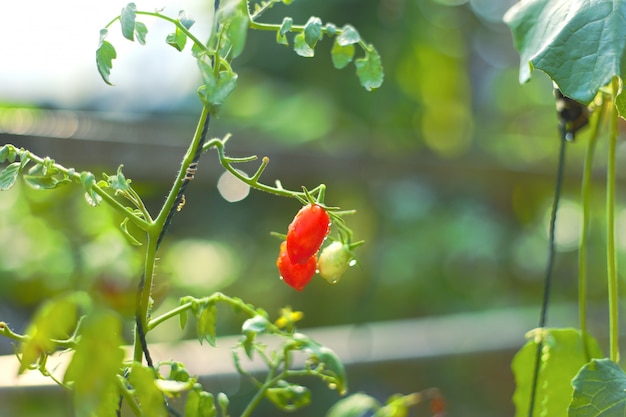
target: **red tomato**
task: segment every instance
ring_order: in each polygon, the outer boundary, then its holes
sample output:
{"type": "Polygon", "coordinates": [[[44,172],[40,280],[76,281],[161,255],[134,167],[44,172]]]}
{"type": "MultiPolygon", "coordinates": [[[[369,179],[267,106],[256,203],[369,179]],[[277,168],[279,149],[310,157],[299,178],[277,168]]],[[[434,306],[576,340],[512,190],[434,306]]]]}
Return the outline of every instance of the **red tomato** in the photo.
{"type": "Polygon", "coordinates": [[[298,264],[293,263],[287,253],[287,243],[282,241],[280,248],[280,252],[276,263],[282,279],[283,281],[298,291],[302,291],[312,278],[316,272],[317,256],[314,255],[304,263],[298,264]]]}
{"type": "Polygon", "coordinates": [[[319,250],[323,242],[330,230],[330,218],[326,210],[317,204],[309,204],[300,209],[289,226],[286,240],[288,256],[294,264],[300,264],[307,263],[319,250]]]}

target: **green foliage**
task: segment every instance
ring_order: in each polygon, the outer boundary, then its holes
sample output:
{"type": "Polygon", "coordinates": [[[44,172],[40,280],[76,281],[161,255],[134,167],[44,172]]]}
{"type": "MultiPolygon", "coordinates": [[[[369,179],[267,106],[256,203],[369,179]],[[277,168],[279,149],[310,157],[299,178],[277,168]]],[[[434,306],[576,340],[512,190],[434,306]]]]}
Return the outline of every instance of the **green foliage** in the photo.
{"type": "Polygon", "coordinates": [[[374,412],[380,409],[381,405],[379,401],[372,397],[363,393],[355,393],[339,401],[330,409],[326,415],[326,417],[360,417],[365,415],[369,412],[374,412]]]}
{"type": "Polygon", "coordinates": [[[71,384],[73,389],[75,412],[77,417],[90,417],[94,415],[100,415],[105,416],[114,415],[119,400],[117,388],[119,375],[121,371],[124,353],[120,346],[124,343],[120,336],[122,328],[119,316],[108,310],[96,310],[84,318],[81,323],[80,336],[74,354],[63,379],[64,383],[71,384]]]}
{"type": "MultiPolygon", "coordinates": [[[[249,29],[275,30],[277,43],[288,44],[287,34],[294,34],[294,48],[301,56],[313,56],[317,44],[326,35],[337,38],[332,54],[334,67],[343,68],[352,62],[357,43],[365,54],[355,61],[358,78],[368,91],[382,84],[382,67],[379,55],[373,47],[364,43],[354,28],[348,25],[341,30],[312,16],[304,25],[294,25],[291,18],[284,18],[281,25],[258,23],[261,14],[278,3],[291,4],[288,0],[269,0],[256,3],[252,14],[247,0],[220,1],[207,41],[200,41],[190,30],[196,21],[186,12],[181,10],[176,19],[161,14],[161,10],[150,12],[137,10],[135,3],[130,3],[101,30],[96,55],[97,69],[104,82],[109,84],[113,61],[117,56],[115,48],[107,39],[111,26],[119,21],[123,39],[146,44],[147,26],[137,20],[138,15],[164,20],[173,26],[173,31],[165,37],[165,43],[182,52],[191,41],[191,54],[197,61],[203,83],[197,90],[203,106],[197,130],[191,140],[172,188],[158,214],[153,218],[120,166],[114,175],[103,174],[99,181],[90,171],[79,172],[10,145],[0,147],[0,161],[9,163],[0,173],[0,190],[9,190],[21,175],[33,189],[52,189],[67,183],[81,184],[88,204],[95,207],[105,203],[122,216],[120,229],[131,245],[145,245],[144,269],[134,298],[135,342],[132,360],[125,361],[121,335],[123,327],[122,316],[102,305],[101,299],[84,301],[76,294],[47,302],[34,318],[26,334],[20,335],[10,330],[5,323],[0,323],[1,333],[20,342],[20,373],[33,368],[50,377],[45,365],[47,356],[59,348],[73,349],[74,353],[60,384],[73,390],[75,414],[79,417],[119,415],[124,401],[134,415],[168,416],[166,397],[186,395],[185,415],[192,417],[228,416],[230,400],[223,392],[214,396],[203,389],[180,362],[151,363],[145,335],[163,322],[178,315],[182,329],[186,326],[189,311],[195,316],[197,338],[215,347],[217,338],[217,303],[225,303],[246,316],[241,329],[242,337],[233,351],[234,364],[237,370],[255,383],[259,390],[241,416],[248,417],[260,400],[266,399],[285,411],[297,410],[311,403],[311,392],[304,386],[293,382],[294,377],[316,377],[343,396],[347,391],[347,377],[342,363],[333,351],[295,330],[295,313],[290,312],[290,321],[281,325],[273,324],[263,310],[219,293],[200,299],[183,296],[179,306],[158,317],[152,318],[154,270],[159,246],[173,215],[184,206],[184,190],[193,177],[201,153],[215,149],[223,167],[242,182],[259,190],[294,199],[303,204],[307,201],[323,201],[325,185],[294,192],[278,183],[272,187],[259,180],[270,159],[263,158],[255,173],[249,176],[234,168],[234,164],[254,161],[256,156],[233,158],[226,155],[224,149],[227,138],[207,140],[209,115],[216,114],[237,85],[238,76],[231,66],[233,60],[244,51],[249,29]],[[267,364],[267,375],[248,374],[238,356],[242,349],[250,360],[255,356],[267,364]],[[259,339],[259,335],[277,338],[280,344],[271,353],[259,339]],[[303,366],[295,367],[293,355],[297,353],[307,359],[303,366]],[[170,365],[169,378],[161,375],[161,368],[170,365]],[[137,235],[130,227],[137,227],[142,233],[137,235]]],[[[340,239],[350,244],[352,233],[341,217],[352,212],[330,208],[340,239]]]]}
{"type": "Polygon", "coordinates": [[[525,82],[529,80],[532,68],[542,70],[554,80],[565,95],[582,103],[589,104],[601,88],[607,85],[616,76],[622,78],[626,73],[626,61],[620,58],[625,54],[626,29],[623,24],[626,17],[626,2],[606,0],[590,2],[585,0],[532,0],[518,3],[507,12],[505,19],[513,34],[515,46],[521,54],[520,81],[525,82]]]}
{"type": "Polygon", "coordinates": [[[272,402],[278,408],[285,411],[294,411],[308,405],[311,401],[311,392],[307,387],[295,384],[288,383],[287,381],[279,380],[274,387],[267,389],[266,398],[272,402]]]}
{"type": "Polygon", "coordinates": [[[537,329],[529,333],[530,339],[526,344],[515,356],[512,363],[512,369],[515,376],[516,390],[513,398],[516,408],[516,417],[525,417],[529,415],[529,406],[534,379],[534,373],[538,343],[542,343],[541,360],[536,390],[533,415],[567,416],[567,410],[571,400],[573,389],[570,383],[582,366],[592,358],[602,357],[602,354],[594,339],[588,336],[583,341],[583,335],[579,330],[571,329],[537,329]]]}
{"type": "Polygon", "coordinates": [[[98,48],[96,51],[96,61],[98,70],[103,80],[109,85],[113,85],[110,81],[110,74],[112,67],[112,61],[117,58],[117,54],[115,49],[111,43],[105,40],[108,33],[108,29],[102,29],[100,32],[100,43],[98,48]]]}
{"type": "Polygon", "coordinates": [[[45,365],[46,356],[54,352],[59,346],[58,341],[70,338],[71,332],[76,325],[78,314],[78,296],[74,294],[68,296],[57,298],[49,301],[42,305],[30,324],[26,332],[27,339],[21,344],[20,349],[21,359],[19,371],[20,374],[38,362],[41,365],[45,365]]]}
{"type": "Polygon", "coordinates": [[[189,392],[185,406],[185,417],[217,417],[217,410],[215,404],[215,399],[212,394],[200,389],[195,389],[189,392]]]}
{"type": "Polygon", "coordinates": [[[621,368],[614,362],[608,359],[595,359],[583,366],[572,382],[574,389],[573,397],[569,409],[568,417],[586,417],[619,416],[626,415],[626,376],[621,368]]]}
{"type": "Polygon", "coordinates": [[[168,414],[163,397],[162,393],[158,388],[156,384],[154,371],[135,362],[130,369],[129,382],[134,388],[134,394],[137,398],[145,415],[158,417],[166,417],[168,414]]]}

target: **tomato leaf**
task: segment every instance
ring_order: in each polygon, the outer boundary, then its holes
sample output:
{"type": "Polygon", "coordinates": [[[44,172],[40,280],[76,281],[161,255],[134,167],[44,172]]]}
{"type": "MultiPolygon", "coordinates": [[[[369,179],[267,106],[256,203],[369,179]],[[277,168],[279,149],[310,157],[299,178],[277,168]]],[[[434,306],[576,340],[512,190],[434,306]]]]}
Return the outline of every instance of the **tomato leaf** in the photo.
{"type": "Polygon", "coordinates": [[[94,415],[114,415],[119,399],[115,379],[120,371],[124,355],[121,346],[123,342],[120,336],[122,332],[122,325],[118,315],[109,310],[99,310],[85,317],[81,323],[81,332],[79,341],[74,354],[63,379],[65,383],[73,383],[75,412],[76,417],[90,417],[94,415]]]}
{"type": "Polygon", "coordinates": [[[314,56],[314,51],[306,41],[304,33],[298,33],[294,38],[294,51],[300,56],[304,57],[309,58],[314,56]]]}
{"type": "Polygon", "coordinates": [[[106,84],[113,85],[109,80],[110,72],[112,68],[112,60],[116,58],[116,51],[112,44],[105,40],[105,38],[108,33],[108,29],[102,29],[100,32],[100,43],[98,48],[96,51],[96,60],[98,71],[102,78],[106,84]]]}
{"type": "Polygon", "coordinates": [[[177,27],[174,33],[168,34],[166,38],[166,43],[174,48],[179,51],[179,52],[183,50],[186,44],[187,38],[186,34],[177,27]]]}
{"type": "Polygon", "coordinates": [[[382,65],[380,56],[371,43],[365,52],[365,56],[355,61],[357,73],[361,84],[368,92],[381,86],[384,78],[382,65]]]}
{"type": "Polygon", "coordinates": [[[280,409],[286,411],[294,411],[308,405],[311,400],[311,392],[307,387],[289,383],[283,380],[279,380],[274,387],[270,388],[266,391],[266,397],[275,405],[280,409]]]}
{"type": "Polygon", "coordinates": [[[380,409],[381,405],[376,399],[368,395],[361,393],[356,393],[340,400],[331,407],[325,417],[360,417],[369,412],[374,412],[380,409]]]}
{"type": "Polygon", "coordinates": [[[341,34],[337,36],[336,41],[338,45],[343,46],[351,45],[357,43],[361,40],[360,36],[354,27],[350,25],[344,25],[341,30],[341,34]]]}
{"type": "Polygon", "coordinates": [[[622,78],[626,73],[626,24],[626,0],[530,0],[517,3],[506,13],[504,19],[512,31],[515,46],[521,57],[519,78],[522,83],[530,79],[532,69],[538,69],[544,72],[557,83],[563,94],[584,104],[589,104],[601,88],[605,86],[616,76],[622,78]]]}
{"type": "Polygon", "coordinates": [[[189,392],[185,406],[185,417],[217,417],[217,410],[215,404],[215,399],[213,395],[205,391],[194,390],[189,392]]]}
{"type": "Polygon", "coordinates": [[[122,9],[120,16],[120,21],[122,33],[125,38],[131,41],[134,41],[135,28],[136,8],[135,3],[130,3],[122,9]]]}
{"type": "Polygon", "coordinates": [[[216,78],[212,67],[202,60],[198,60],[198,62],[203,80],[205,84],[199,88],[197,92],[204,104],[208,106],[212,114],[216,114],[219,110],[230,93],[236,88],[238,76],[235,72],[227,71],[221,71],[216,78]]]}
{"type": "Polygon", "coordinates": [[[0,147],[0,162],[4,162],[7,161],[11,163],[15,161],[17,156],[17,153],[15,147],[7,144],[0,147]]]}
{"type": "MultiPolygon", "coordinates": [[[[573,390],[571,384],[572,379],[588,360],[583,343],[583,336],[579,330],[566,328],[567,329],[538,329],[528,333],[534,337],[514,356],[512,367],[516,383],[516,389],[513,399],[516,409],[515,417],[527,417],[534,375],[537,347],[537,339],[543,340],[540,371],[536,387],[533,415],[545,415],[553,417],[566,417],[573,390]]],[[[591,336],[587,336],[587,344],[591,357],[599,357],[603,356],[596,342],[591,336]]]]}
{"type": "Polygon", "coordinates": [[[178,16],[178,20],[188,31],[195,22],[195,19],[187,12],[183,10],[181,10],[178,16]]]}
{"type": "Polygon", "coordinates": [[[350,44],[346,45],[342,45],[336,41],[333,46],[331,50],[331,58],[333,64],[336,69],[341,69],[347,66],[353,59],[355,51],[354,45],[350,44]]]}
{"type": "Polygon", "coordinates": [[[595,359],[583,366],[572,382],[574,392],[569,411],[569,417],[584,417],[621,416],[626,415],[626,374],[617,364],[609,359],[595,359]]]}
{"type": "Polygon", "coordinates": [[[22,356],[20,364],[19,373],[21,373],[34,363],[42,356],[53,352],[56,347],[56,343],[51,339],[64,339],[70,336],[70,331],[76,326],[78,305],[73,294],[65,297],[54,299],[47,302],[39,309],[27,330],[28,340],[20,346],[20,351],[22,356]]]}
{"type": "Polygon", "coordinates": [[[311,16],[305,25],[304,30],[304,40],[311,48],[315,48],[316,43],[321,39],[322,33],[322,22],[320,18],[311,16]]]}
{"type": "Polygon", "coordinates": [[[63,184],[69,181],[60,181],[53,177],[47,176],[25,175],[24,179],[28,185],[35,189],[41,190],[44,189],[52,189],[56,188],[59,184],[63,184]]]}
{"type": "Polygon", "coordinates": [[[249,19],[247,15],[238,15],[233,17],[228,27],[227,33],[232,47],[231,52],[231,57],[235,58],[240,55],[244,48],[246,40],[249,23],[249,19]]]}
{"type": "Polygon", "coordinates": [[[167,417],[168,413],[166,409],[163,395],[156,385],[154,371],[135,362],[131,369],[129,380],[134,389],[134,394],[138,399],[141,405],[144,415],[159,417],[167,417]]]}
{"type": "Polygon", "coordinates": [[[201,344],[205,339],[211,346],[216,347],[216,320],[217,310],[215,305],[216,304],[212,303],[202,308],[198,317],[197,330],[197,334],[201,344]]]}
{"type": "Polygon", "coordinates": [[[19,162],[13,162],[5,168],[0,173],[0,191],[4,191],[8,190],[13,187],[16,181],[20,171],[21,165],[19,162]]]}
{"type": "Polygon", "coordinates": [[[141,45],[145,45],[146,43],[146,36],[148,32],[148,30],[146,26],[143,22],[137,22],[135,23],[134,32],[137,42],[141,45]]]}

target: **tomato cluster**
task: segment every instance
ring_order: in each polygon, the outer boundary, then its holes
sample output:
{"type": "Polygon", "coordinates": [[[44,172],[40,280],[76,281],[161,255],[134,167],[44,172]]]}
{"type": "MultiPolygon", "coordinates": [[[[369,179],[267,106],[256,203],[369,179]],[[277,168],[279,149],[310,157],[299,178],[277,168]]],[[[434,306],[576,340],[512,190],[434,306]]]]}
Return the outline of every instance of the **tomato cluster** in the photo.
{"type": "Polygon", "coordinates": [[[317,254],[323,242],[330,230],[330,216],[324,208],[317,204],[309,204],[302,207],[289,226],[286,241],[282,242],[277,264],[281,277],[287,284],[300,291],[306,286],[316,272],[317,266],[317,254]]]}
{"type": "Polygon", "coordinates": [[[279,255],[276,263],[283,281],[298,291],[302,291],[317,271],[323,279],[334,285],[353,262],[350,244],[336,241],[325,247],[320,254],[320,249],[330,230],[331,222],[330,216],[325,208],[315,203],[310,203],[300,209],[289,226],[286,240],[281,243],[279,255]]]}

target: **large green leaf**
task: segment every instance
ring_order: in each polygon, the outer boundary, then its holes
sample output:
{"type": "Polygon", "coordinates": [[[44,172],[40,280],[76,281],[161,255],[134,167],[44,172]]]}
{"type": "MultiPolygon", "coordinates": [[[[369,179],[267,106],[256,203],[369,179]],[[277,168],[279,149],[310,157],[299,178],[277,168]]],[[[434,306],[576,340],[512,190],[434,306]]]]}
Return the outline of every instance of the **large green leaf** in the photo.
{"type": "Polygon", "coordinates": [[[134,389],[134,394],[138,399],[143,411],[146,416],[161,417],[167,417],[168,413],[165,406],[165,401],[163,395],[155,383],[155,376],[153,370],[138,363],[134,363],[131,369],[129,380],[134,389]]]}
{"type": "Polygon", "coordinates": [[[27,331],[28,339],[20,346],[21,360],[19,371],[20,374],[44,355],[51,353],[56,349],[55,339],[67,339],[70,335],[70,331],[76,326],[78,305],[77,298],[73,293],[68,296],[57,298],[48,301],[39,309],[27,331]]]}
{"type": "Polygon", "coordinates": [[[585,417],[622,416],[626,415],[626,374],[617,364],[609,359],[592,360],[592,361],[584,366],[572,382],[574,389],[574,393],[569,412],[569,417],[585,417]]]}
{"type": "MultiPolygon", "coordinates": [[[[513,399],[516,409],[516,417],[527,417],[530,404],[531,391],[534,380],[534,373],[538,341],[542,340],[542,349],[540,369],[537,381],[533,416],[566,417],[573,390],[571,382],[582,366],[589,361],[585,348],[581,332],[575,329],[537,329],[529,334],[534,337],[514,356],[512,367],[516,383],[516,389],[513,399]]],[[[587,347],[590,358],[603,356],[595,340],[587,335],[587,347]]]]}
{"type": "Polygon", "coordinates": [[[525,82],[530,79],[532,68],[540,69],[557,83],[563,94],[584,104],[589,104],[600,89],[605,86],[616,76],[622,78],[626,71],[625,49],[626,45],[626,0],[528,0],[517,3],[506,14],[504,19],[511,29],[515,45],[521,56],[520,81],[525,82]]]}
{"type": "Polygon", "coordinates": [[[119,316],[108,310],[102,310],[93,313],[85,317],[81,323],[81,334],[76,350],[64,376],[64,383],[73,383],[75,412],[75,417],[113,416],[119,400],[115,379],[121,370],[124,353],[121,347],[123,342],[121,338],[122,326],[119,316]]]}

